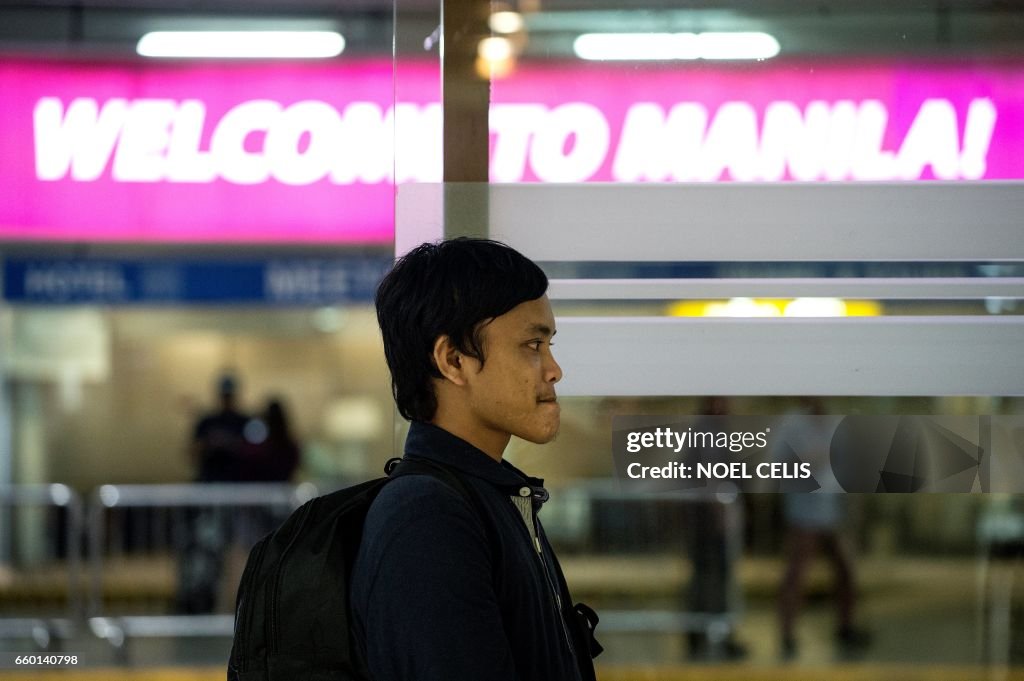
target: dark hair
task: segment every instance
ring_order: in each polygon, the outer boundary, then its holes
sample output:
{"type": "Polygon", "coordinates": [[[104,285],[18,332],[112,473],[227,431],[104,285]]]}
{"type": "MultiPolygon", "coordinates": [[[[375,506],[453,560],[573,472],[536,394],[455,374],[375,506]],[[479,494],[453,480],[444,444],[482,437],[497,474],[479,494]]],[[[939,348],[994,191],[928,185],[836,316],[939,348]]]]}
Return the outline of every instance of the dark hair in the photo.
{"type": "Polygon", "coordinates": [[[233,397],[237,392],[238,383],[237,379],[233,373],[225,372],[218,378],[217,385],[218,394],[222,397],[233,397]]]}
{"type": "Polygon", "coordinates": [[[481,329],[486,322],[509,311],[521,303],[541,297],[547,290],[547,277],[535,263],[505,244],[487,239],[458,238],[434,243],[424,243],[400,258],[378,287],[375,300],[378,322],[382,332],[385,355],[392,379],[392,391],[399,411],[406,420],[430,421],[438,406],[431,379],[442,377],[432,357],[436,338],[446,334],[460,352],[484,363],[481,329]]]}

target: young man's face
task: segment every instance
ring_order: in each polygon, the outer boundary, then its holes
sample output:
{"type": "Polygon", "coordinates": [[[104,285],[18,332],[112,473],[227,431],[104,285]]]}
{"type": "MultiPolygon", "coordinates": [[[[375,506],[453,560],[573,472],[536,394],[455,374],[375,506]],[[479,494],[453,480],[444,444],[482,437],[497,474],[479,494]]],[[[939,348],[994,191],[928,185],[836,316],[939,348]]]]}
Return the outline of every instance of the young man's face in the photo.
{"type": "Polygon", "coordinates": [[[464,360],[472,363],[467,374],[469,418],[474,428],[489,437],[513,435],[534,443],[542,444],[552,440],[559,430],[560,408],[556,399],[555,384],[562,378],[562,371],[552,356],[551,339],[555,332],[555,322],[547,295],[534,300],[525,302],[483,326],[482,333],[485,362],[482,367],[472,357],[464,360]]]}

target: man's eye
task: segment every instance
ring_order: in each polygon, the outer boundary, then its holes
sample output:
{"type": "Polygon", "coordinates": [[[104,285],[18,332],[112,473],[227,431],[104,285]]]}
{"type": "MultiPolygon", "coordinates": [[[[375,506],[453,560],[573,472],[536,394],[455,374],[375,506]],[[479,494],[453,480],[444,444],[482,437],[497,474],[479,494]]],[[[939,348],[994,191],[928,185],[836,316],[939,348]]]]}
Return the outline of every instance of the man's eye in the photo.
{"type": "Polygon", "coordinates": [[[537,340],[531,341],[527,344],[531,349],[538,352],[543,341],[537,340]]]}

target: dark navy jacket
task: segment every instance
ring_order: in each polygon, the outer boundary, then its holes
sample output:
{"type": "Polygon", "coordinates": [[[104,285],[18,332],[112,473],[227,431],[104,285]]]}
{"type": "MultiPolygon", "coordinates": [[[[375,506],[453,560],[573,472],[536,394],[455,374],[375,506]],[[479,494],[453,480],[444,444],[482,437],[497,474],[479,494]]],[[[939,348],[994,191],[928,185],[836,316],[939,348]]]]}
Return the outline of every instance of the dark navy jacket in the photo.
{"type": "Polygon", "coordinates": [[[406,442],[405,458],[427,458],[454,468],[479,499],[480,510],[446,482],[427,475],[407,475],[388,483],[370,508],[351,582],[354,633],[365,654],[373,681],[577,681],[580,677],[567,624],[559,605],[572,605],[561,571],[535,514],[546,495],[542,480],[528,477],[507,462],[499,463],[472,445],[433,425],[413,422],[406,442]]]}

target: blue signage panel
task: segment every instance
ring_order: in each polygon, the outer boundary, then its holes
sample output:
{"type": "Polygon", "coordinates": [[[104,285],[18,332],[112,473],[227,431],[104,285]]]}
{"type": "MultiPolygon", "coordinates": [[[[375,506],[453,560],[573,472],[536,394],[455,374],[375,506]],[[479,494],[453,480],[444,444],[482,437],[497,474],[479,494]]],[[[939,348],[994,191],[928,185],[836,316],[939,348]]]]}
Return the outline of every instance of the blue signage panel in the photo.
{"type": "Polygon", "coordinates": [[[350,256],[335,258],[279,258],[263,260],[108,260],[45,258],[6,259],[3,263],[3,299],[11,303],[34,304],[209,304],[320,305],[371,301],[378,283],[392,262],[390,258],[381,256],[363,257],[350,256]]]}

